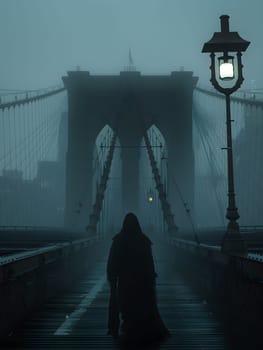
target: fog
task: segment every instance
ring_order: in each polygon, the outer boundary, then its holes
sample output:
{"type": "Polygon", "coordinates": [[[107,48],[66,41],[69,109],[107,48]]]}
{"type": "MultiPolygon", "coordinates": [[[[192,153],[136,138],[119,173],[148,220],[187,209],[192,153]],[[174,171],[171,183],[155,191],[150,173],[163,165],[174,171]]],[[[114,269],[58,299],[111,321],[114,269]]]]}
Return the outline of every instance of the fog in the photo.
{"type": "MultiPolygon", "coordinates": [[[[62,83],[61,77],[71,70],[86,70],[95,75],[117,75],[128,66],[131,58],[136,69],[146,75],[167,75],[176,70],[192,70],[199,79],[200,86],[210,88],[209,55],[201,53],[204,42],[209,41],[214,32],[220,30],[219,15],[230,14],[230,28],[252,43],[243,57],[245,83],[242,88],[263,89],[263,81],[261,63],[263,54],[262,33],[263,0],[242,1],[236,0],[50,0],[0,0],[0,41],[1,45],[0,68],[0,96],[2,101],[6,102],[8,90],[27,90],[51,87],[62,83]]],[[[67,145],[67,127],[66,94],[34,103],[0,110],[0,192],[5,193],[0,212],[0,223],[4,225],[62,225],[65,211],[65,164],[67,145]],[[28,207],[24,207],[24,198],[27,198],[28,207]],[[11,191],[5,191],[10,185],[11,191]]],[[[195,165],[195,200],[193,213],[197,226],[225,225],[225,210],[227,197],[226,158],[221,149],[225,144],[224,102],[195,92],[194,97],[193,130],[195,165]]],[[[242,225],[262,224],[262,205],[261,195],[256,198],[263,174],[263,163],[257,151],[262,149],[262,110],[244,105],[233,106],[233,119],[238,121],[233,127],[233,140],[236,148],[235,159],[237,192],[240,197],[239,205],[242,225]],[[253,154],[257,154],[256,161],[250,162],[253,154]],[[253,203],[248,209],[246,203],[253,203]],[[244,186],[245,181],[252,185],[244,186]]],[[[159,201],[154,200],[158,197],[146,151],[141,158],[140,212],[144,212],[143,223],[161,230],[165,228],[159,201]],[[154,199],[149,202],[149,195],[154,199]]],[[[120,153],[114,159],[106,198],[101,230],[109,220],[118,222],[112,211],[121,212],[111,205],[111,201],[127,191],[120,190],[121,178],[120,153]]],[[[92,168],[93,203],[96,197],[101,178],[109,144],[99,148],[108,134],[104,129],[97,139],[92,168]]],[[[72,205],[73,225],[82,229],[86,224],[89,205],[81,190],[76,198],[68,200],[72,205]]],[[[163,184],[172,197],[179,201],[180,194],[168,188],[167,172],[168,157],[164,148],[155,153],[163,184]]],[[[189,226],[189,218],[184,206],[187,201],[187,186],[182,185],[180,209],[176,203],[176,219],[182,227],[189,226]]],[[[157,137],[159,144],[165,145],[166,140],[157,137]]],[[[163,131],[155,129],[157,136],[163,131]]],[[[15,92],[8,97],[14,100],[15,92]]]]}
{"type": "Polygon", "coordinates": [[[211,38],[212,34],[220,29],[219,16],[223,14],[230,15],[230,28],[234,31],[238,31],[243,38],[252,42],[244,57],[245,87],[249,88],[251,84],[260,89],[263,85],[263,79],[260,75],[263,52],[262,35],[262,22],[263,4],[262,0],[241,1],[235,0],[88,0],[0,0],[0,40],[1,44],[0,89],[34,89],[51,86],[61,83],[61,77],[67,70],[75,70],[77,66],[94,74],[117,74],[128,64],[128,53],[130,47],[136,68],[144,74],[167,74],[182,67],[186,70],[193,70],[195,74],[200,77],[200,85],[209,86],[209,56],[201,53],[203,43],[211,38]]]}

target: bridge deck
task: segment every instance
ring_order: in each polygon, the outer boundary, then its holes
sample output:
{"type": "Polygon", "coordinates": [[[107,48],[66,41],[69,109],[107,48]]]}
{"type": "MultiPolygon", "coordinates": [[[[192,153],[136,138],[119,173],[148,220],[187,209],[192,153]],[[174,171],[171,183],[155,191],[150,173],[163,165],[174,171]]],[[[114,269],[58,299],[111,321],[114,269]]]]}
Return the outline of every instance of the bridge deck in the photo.
{"type": "MultiPolygon", "coordinates": [[[[100,260],[92,272],[86,277],[72,287],[72,290],[48,302],[43,310],[36,313],[19,329],[10,334],[10,344],[11,348],[40,349],[53,349],[57,348],[70,349],[113,349],[119,346],[112,338],[106,335],[107,329],[107,310],[109,294],[109,289],[105,279],[105,261],[100,260]]],[[[151,348],[158,349],[184,349],[190,350],[195,349],[212,350],[227,349],[226,342],[223,330],[213,315],[209,310],[209,306],[189,287],[185,284],[179,274],[175,272],[171,273],[171,263],[163,256],[159,256],[156,265],[159,275],[157,283],[158,304],[162,316],[172,335],[166,342],[151,348]]]]}

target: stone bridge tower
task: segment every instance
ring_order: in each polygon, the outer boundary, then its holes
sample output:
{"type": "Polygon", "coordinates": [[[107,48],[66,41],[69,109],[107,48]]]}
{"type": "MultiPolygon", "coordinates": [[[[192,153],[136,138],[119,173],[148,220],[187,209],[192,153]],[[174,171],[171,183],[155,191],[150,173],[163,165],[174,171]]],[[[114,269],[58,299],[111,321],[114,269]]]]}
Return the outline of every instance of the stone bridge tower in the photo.
{"type": "Polygon", "coordinates": [[[139,148],[142,138],[142,128],[150,128],[153,124],[160,129],[166,141],[168,153],[168,198],[171,204],[177,225],[180,226],[180,214],[182,210],[172,177],[172,173],[181,188],[188,203],[192,206],[194,195],[194,162],[192,136],[192,97],[197,78],[193,76],[192,72],[174,72],[166,76],[143,76],[137,71],[126,71],[117,76],[92,76],[89,72],[77,71],[71,71],[63,80],[68,92],[68,114],[69,112],[67,161],[66,170],[66,198],[65,223],[67,227],[74,226],[74,213],[79,202],[86,203],[87,220],[83,224],[83,229],[86,225],[92,204],[92,165],[93,149],[97,135],[106,124],[110,125],[117,133],[121,146],[122,170],[122,195],[124,211],[136,211],[138,206],[139,154],[139,148]]]}

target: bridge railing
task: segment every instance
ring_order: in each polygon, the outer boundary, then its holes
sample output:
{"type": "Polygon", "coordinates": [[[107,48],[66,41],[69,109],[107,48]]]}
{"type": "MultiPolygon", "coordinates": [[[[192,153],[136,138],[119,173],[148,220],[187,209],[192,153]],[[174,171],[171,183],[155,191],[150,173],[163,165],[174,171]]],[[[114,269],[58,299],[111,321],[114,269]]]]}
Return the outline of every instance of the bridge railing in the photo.
{"type": "Polygon", "coordinates": [[[250,253],[246,256],[233,255],[222,253],[219,245],[200,243],[174,238],[169,240],[169,246],[172,250],[177,268],[183,275],[186,282],[195,290],[197,290],[204,302],[209,304],[210,310],[222,319],[227,326],[227,321],[234,319],[236,329],[239,329],[245,322],[245,333],[257,329],[261,335],[261,331],[258,326],[262,324],[263,286],[263,256],[260,254],[250,253]],[[251,330],[248,331],[248,324],[251,330]]]}
{"type": "Polygon", "coordinates": [[[15,328],[31,311],[39,307],[50,298],[70,287],[78,277],[88,270],[93,263],[93,258],[98,256],[99,252],[102,247],[102,241],[98,235],[87,239],[79,239],[71,241],[58,243],[47,246],[31,249],[11,254],[7,254],[0,257],[0,306],[1,310],[0,319],[0,337],[7,336],[11,330],[15,328]],[[14,315],[12,309],[16,311],[14,315]]]}

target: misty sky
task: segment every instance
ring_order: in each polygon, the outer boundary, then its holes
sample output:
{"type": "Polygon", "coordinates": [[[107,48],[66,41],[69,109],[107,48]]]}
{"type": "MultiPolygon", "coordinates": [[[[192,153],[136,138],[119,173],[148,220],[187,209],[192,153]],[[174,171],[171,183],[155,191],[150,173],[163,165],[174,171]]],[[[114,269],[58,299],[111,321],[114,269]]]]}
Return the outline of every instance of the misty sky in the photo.
{"type": "Polygon", "coordinates": [[[61,83],[61,77],[69,70],[75,70],[78,65],[84,70],[89,70],[93,74],[117,74],[128,64],[128,52],[130,47],[136,68],[144,74],[167,74],[184,66],[186,70],[193,70],[195,74],[200,77],[200,85],[209,87],[209,58],[207,54],[202,54],[201,50],[204,42],[210,39],[214,31],[219,31],[220,25],[218,17],[222,14],[230,14],[230,30],[238,31],[244,39],[252,42],[244,56],[244,72],[247,88],[255,79],[257,88],[263,88],[262,64],[263,60],[263,0],[100,0],[0,0],[0,89],[32,89],[52,86],[61,83]]]}

